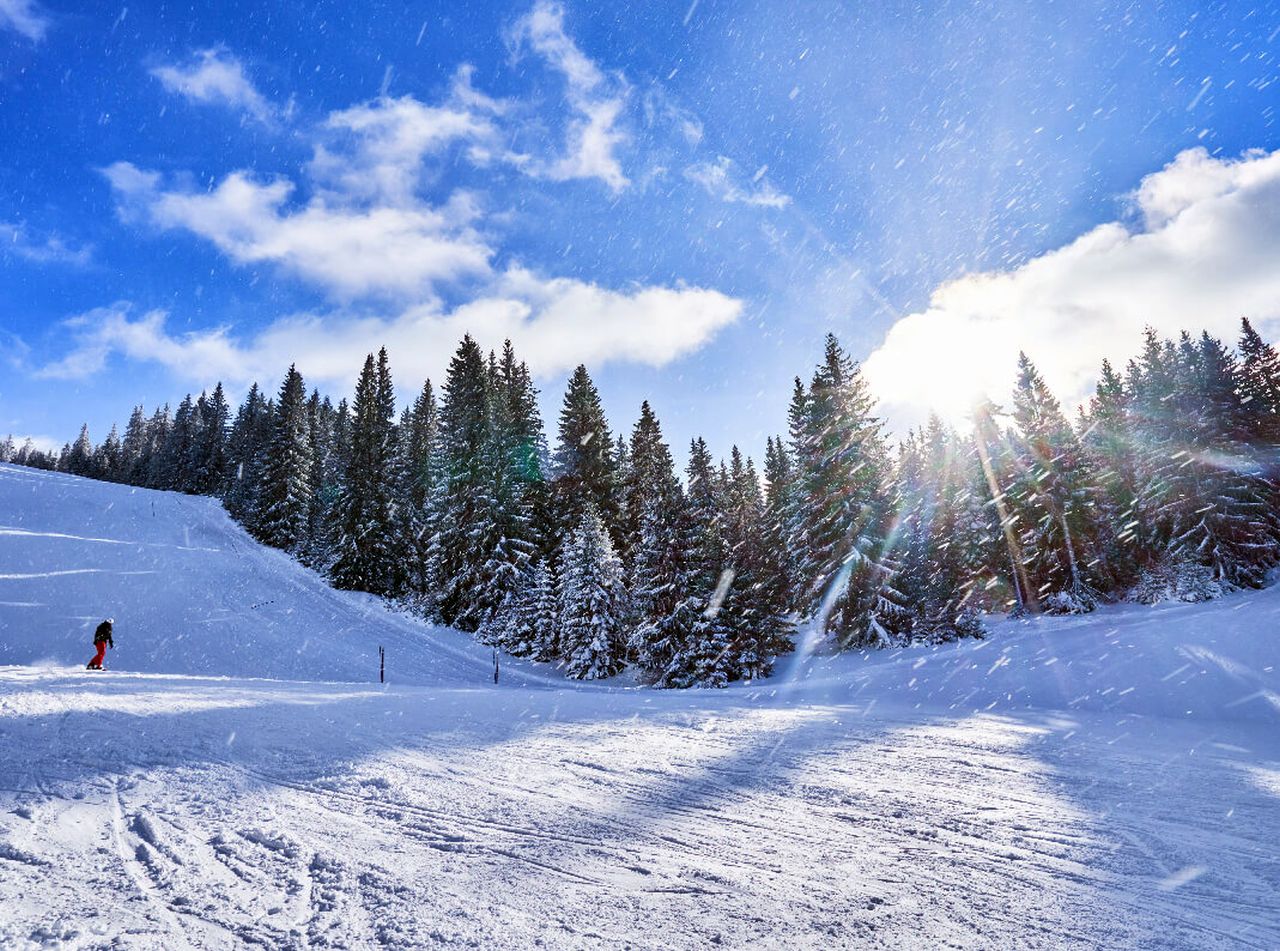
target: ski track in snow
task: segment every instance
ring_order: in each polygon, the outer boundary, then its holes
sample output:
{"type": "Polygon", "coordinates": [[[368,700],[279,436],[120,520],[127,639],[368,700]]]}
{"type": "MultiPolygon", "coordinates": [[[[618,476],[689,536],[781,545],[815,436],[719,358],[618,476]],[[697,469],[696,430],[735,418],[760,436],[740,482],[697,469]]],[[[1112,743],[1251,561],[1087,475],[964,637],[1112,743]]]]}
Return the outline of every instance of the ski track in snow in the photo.
{"type": "Polygon", "coordinates": [[[52,934],[74,946],[121,941],[132,947],[398,947],[471,942],[494,947],[589,947],[626,938],[634,947],[729,945],[1064,947],[1274,947],[1280,940],[1274,843],[1280,838],[1276,792],[1250,780],[1256,758],[1223,747],[1265,749],[1269,731],[1254,723],[1218,730],[1156,718],[870,715],[857,705],[762,705],[743,692],[655,699],[641,718],[606,693],[399,687],[378,692],[330,685],[228,684],[248,705],[139,713],[12,714],[16,694],[81,692],[146,700],[183,694],[192,681],[106,673],[87,685],[75,671],[31,677],[0,673],[0,765],[9,779],[0,793],[1,943],[9,947],[52,934]],[[1204,872],[1173,888],[1179,873],[1203,867],[1204,872]]]}
{"type": "Polygon", "coordinates": [[[1085,618],[998,624],[986,642],[858,656],[789,659],[773,681],[721,691],[664,692],[569,685],[545,669],[511,660],[495,690],[487,649],[327,587],[280,554],[257,548],[210,502],[0,467],[0,523],[21,526],[0,537],[0,661],[0,735],[0,946],[89,948],[690,947],[1274,948],[1280,946],[1280,709],[1279,588],[1200,606],[1106,610],[1085,618]],[[97,615],[116,614],[121,669],[91,674],[75,668],[97,615]],[[379,642],[394,644],[394,685],[335,683],[379,642]],[[225,652],[175,643],[153,624],[197,622],[212,609],[225,652]],[[120,604],[109,571],[164,568],[120,604]],[[90,575],[59,574],[69,564],[103,570],[90,575]]]}

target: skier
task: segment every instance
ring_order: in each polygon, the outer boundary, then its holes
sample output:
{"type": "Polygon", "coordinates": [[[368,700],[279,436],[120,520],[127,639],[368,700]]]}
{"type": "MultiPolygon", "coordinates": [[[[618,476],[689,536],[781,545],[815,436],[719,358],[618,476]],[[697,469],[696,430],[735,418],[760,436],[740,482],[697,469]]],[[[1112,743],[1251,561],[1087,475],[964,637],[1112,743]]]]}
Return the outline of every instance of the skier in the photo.
{"type": "Polygon", "coordinates": [[[112,636],[113,632],[113,619],[109,618],[97,626],[93,641],[96,651],[95,657],[88,662],[87,669],[94,670],[101,670],[107,646],[114,648],[112,636]]]}

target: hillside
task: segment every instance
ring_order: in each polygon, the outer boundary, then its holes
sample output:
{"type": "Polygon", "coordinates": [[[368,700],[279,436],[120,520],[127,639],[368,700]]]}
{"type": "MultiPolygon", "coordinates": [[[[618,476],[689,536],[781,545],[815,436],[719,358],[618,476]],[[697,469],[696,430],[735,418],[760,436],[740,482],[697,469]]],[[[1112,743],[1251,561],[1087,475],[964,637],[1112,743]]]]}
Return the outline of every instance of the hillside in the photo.
{"type": "MultiPolygon", "coordinates": [[[[332,590],[323,579],[283,553],[259,545],[228,517],[217,500],[106,483],[0,464],[0,659],[2,664],[77,666],[90,657],[93,628],[106,616],[116,620],[116,648],[108,653],[107,665],[136,672],[361,682],[378,679],[378,646],[386,646],[392,680],[419,683],[480,683],[493,678],[490,652],[464,635],[430,626],[387,609],[377,598],[332,590]]],[[[509,671],[512,676],[523,676],[517,664],[509,671]]]]}

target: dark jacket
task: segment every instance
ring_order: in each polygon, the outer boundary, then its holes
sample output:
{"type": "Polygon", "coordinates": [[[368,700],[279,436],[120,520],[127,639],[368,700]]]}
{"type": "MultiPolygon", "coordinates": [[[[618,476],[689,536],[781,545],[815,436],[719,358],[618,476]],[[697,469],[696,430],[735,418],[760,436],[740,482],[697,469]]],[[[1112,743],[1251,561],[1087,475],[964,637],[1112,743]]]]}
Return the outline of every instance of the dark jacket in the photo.
{"type": "Polygon", "coordinates": [[[109,647],[114,647],[112,637],[113,629],[110,622],[104,621],[96,629],[93,642],[95,646],[105,641],[109,647]]]}

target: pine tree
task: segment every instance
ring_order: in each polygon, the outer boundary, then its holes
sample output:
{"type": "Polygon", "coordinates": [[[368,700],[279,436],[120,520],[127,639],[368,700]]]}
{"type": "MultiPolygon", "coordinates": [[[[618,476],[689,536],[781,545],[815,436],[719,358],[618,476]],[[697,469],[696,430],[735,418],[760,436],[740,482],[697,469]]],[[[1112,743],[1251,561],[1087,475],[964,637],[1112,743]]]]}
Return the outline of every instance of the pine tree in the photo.
{"type": "Polygon", "coordinates": [[[96,452],[93,467],[98,477],[108,481],[118,482],[124,480],[124,474],[122,465],[123,455],[123,449],[117,426],[113,424],[106,439],[96,452]]]}
{"type": "Polygon", "coordinates": [[[526,366],[518,362],[509,339],[505,344],[501,361],[490,358],[488,394],[488,430],[483,451],[483,463],[491,490],[484,498],[490,502],[481,550],[489,553],[481,571],[481,584],[495,603],[505,599],[513,592],[541,548],[537,511],[544,486],[541,444],[541,423],[537,408],[537,396],[526,366]]]}
{"type": "Polygon", "coordinates": [[[1102,535],[1093,471],[1082,445],[1031,360],[1020,353],[1018,381],[1013,396],[1013,417],[1019,431],[1018,478],[1010,493],[1012,504],[1021,514],[1023,559],[1037,597],[1046,610],[1061,613],[1084,613],[1096,607],[1097,587],[1089,565],[1094,563],[1102,535]]]}
{"type": "Polygon", "coordinates": [[[1276,559],[1278,532],[1265,478],[1247,447],[1251,411],[1242,400],[1240,370],[1223,344],[1205,334],[1198,343],[1184,333],[1178,344],[1161,340],[1149,329],[1142,355],[1132,368],[1140,519],[1150,559],[1135,596],[1141,601],[1170,597],[1187,600],[1209,597],[1238,586],[1259,587],[1276,559]]]}
{"type": "Polygon", "coordinates": [[[555,579],[546,561],[539,557],[523,574],[490,620],[481,629],[481,640],[494,644],[517,656],[530,656],[541,661],[551,661],[559,656],[559,643],[555,579]]]}
{"type": "Polygon", "coordinates": [[[616,450],[597,390],[584,365],[579,365],[569,380],[559,420],[558,444],[554,456],[554,491],[558,521],[561,526],[576,526],[587,509],[593,507],[604,522],[616,549],[625,549],[621,508],[621,485],[616,450]]]}
{"type": "Polygon", "coordinates": [[[383,347],[376,358],[368,356],[358,380],[351,412],[350,454],[345,471],[335,519],[338,531],[331,574],[334,584],[341,588],[386,594],[400,589],[400,572],[394,535],[393,464],[395,452],[394,397],[386,351],[383,347]]]}
{"type": "Polygon", "coordinates": [[[311,452],[309,481],[310,495],[308,507],[306,539],[299,556],[304,563],[327,571],[329,566],[329,534],[327,530],[328,512],[325,502],[326,481],[333,469],[334,436],[335,412],[328,397],[321,398],[318,390],[313,389],[306,405],[307,422],[311,452]]]}
{"type": "Polygon", "coordinates": [[[727,629],[729,651],[720,662],[730,680],[768,676],[776,655],[790,649],[790,625],[781,606],[773,599],[775,581],[770,576],[771,564],[766,555],[766,522],[764,497],[753,462],[733,446],[723,496],[723,529],[728,568],[733,574],[724,580],[723,600],[717,621],[727,629]]]}
{"type": "Polygon", "coordinates": [[[313,458],[310,421],[308,417],[305,386],[301,374],[291,365],[281,386],[274,419],[275,431],[264,458],[258,516],[254,527],[259,538],[267,544],[295,553],[301,553],[309,538],[312,497],[312,464],[313,458]]]}
{"type": "Polygon", "coordinates": [[[881,560],[890,513],[885,484],[888,474],[888,456],[878,419],[873,415],[874,402],[857,365],[843,352],[834,336],[828,334],[823,362],[818,368],[802,403],[793,398],[793,452],[797,468],[796,489],[789,544],[797,559],[797,605],[845,648],[892,643],[902,612],[889,585],[891,570],[881,560]]]}
{"type": "Polygon", "coordinates": [[[687,652],[692,641],[700,632],[704,602],[695,589],[697,580],[691,556],[697,541],[681,485],[676,477],[672,455],[662,436],[660,423],[646,400],[632,434],[626,500],[633,616],[628,652],[635,663],[660,685],[667,686],[685,672],[673,663],[687,652]]]}
{"type": "Polygon", "coordinates": [[[121,481],[134,485],[139,485],[145,483],[145,474],[149,464],[150,443],[147,418],[143,406],[138,404],[132,411],[123,439],[120,465],[121,481]]]}
{"type": "Polygon", "coordinates": [[[623,569],[603,522],[595,510],[589,507],[563,545],[558,597],[559,636],[568,675],[579,679],[599,679],[611,676],[621,669],[625,647],[623,625],[626,612],[626,597],[623,585],[623,569]]]}
{"type": "Polygon", "coordinates": [[[688,609],[696,612],[687,625],[688,633],[677,646],[657,682],[660,686],[673,687],[704,686],[711,687],[727,685],[734,678],[737,668],[733,645],[734,632],[720,615],[734,577],[725,525],[725,487],[704,440],[699,437],[692,440],[686,472],[689,542],[684,545],[688,558],[684,585],[689,600],[688,609]]]}
{"type": "Polygon", "coordinates": [[[473,632],[487,622],[502,600],[482,589],[483,568],[491,553],[486,546],[491,543],[489,517],[494,505],[486,455],[490,433],[490,375],[480,348],[469,335],[463,339],[448,368],[439,411],[439,429],[435,454],[439,461],[439,475],[430,504],[429,577],[437,599],[437,609],[443,622],[473,632]]]}
{"type": "Polygon", "coordinates": [[[222,491],[224,505],[232,517],[242,525],[251,528],[257,518],[261,469],[274,427],[272,417],[273,411],[255,382],[238,410],[227,440],[227,463],[222,491]]]}
{"type": "Polygon", "coordinates": [[[933,415],[923,433],[910,433],[899,449],[897,470],[898,514],[893,551],[898,564],[894,584],[908,608],[911,621],[911,639],[933,643],[982,634],[981,622],[969,602],[975,577],[972,551],[965,541],[976,526],[969,524],[969,477],[960,438],[933,415]]]}
{"type": "Polygon", "coordinates": [[[195,415],[195,405],[191,394],[187,394],[180,403],[166,432],[159,449],[155,488],[191,493],[194,489],[193,474],[189,467],[198,424],[195,415]]]}
{"type": "Polygon", "coordinates": [[[12,463],[16,457],[17,452],[12,435],[10,434],[2,441],[0,441],[0,463],[12,463]]]}
{"type": "Polygon", "coordinates": [[[1134,450],[1135,435],[1132,423],[1131,397],[1123,380],[1108,361],[1104,360],[1095,392],[1080,426],[1082,445],[1089,456],[1096,488],[1095,496],[1099,506],[1099,520],[1110,528],[1104,535],[1097,575],[1105,578],[1107,591],[1116,593],[1130,586],[1136,579],[1143,556],[1136,535],[1140,522],[1138,515],[1138,485],[1134,450]]]}
{"type": "Polygon", "coordinates": [[[1272,482],[1280,481],[1280,356],[1272,345],[1264,342],[1246,318],[1242,318],[1242,332],[1238,347],[1241,357],[1239,373],[1239,396],[1247,417],[1248,441],[1264,475],[1272,482]]]}
{"type": "Polygon", "coordinates": [[[794,492],[794,469],[791,457],[781,437],[770,437],[766,444],[765,471],[765,504],[761,531],[763,556],[763,595],[772,614],[780,618],[791,615],[794,584],[791,554],[787,547],[787,521],[794,492]]]}
{"type": "Polygon", "coordinates": [[[196,407],[195,417],[198,422],[190,451],[191,490],[199,494],[215,494],[225,479],[227,427],[230,413],[221,382],[208,397],[202,393],[196,407]]]}
{"type": "Polygon", "coordinates": [[[85,476],[93,476],[93,462],[94,448],[90,438],[87,423],[81,427],[79,435],[70,448],[59,468],[74,475],[85,476]]]}
{"type": "Polygon", "coordinates": [[[426,572],[430,540],[428,503],[438,478],[438,465],[434,454],[439,428],[438,410],[431,381],[427,380],[412,407],[408,408],[402,418],[396,464],[398,488],[397,509],[398,516],[397,537],[406,569],[405,582],[408,590],[420,594],[426,591],[429,581],[426,572]]]}
{"type": "Polygon", "coordinates": [[[148,439],[147,468],[143,484],[151,488],[168,488],[174,476],[166,448],[170,443],[170,433],[174,423],[167,403],[152,414],[147,427],[148,439]]]}

